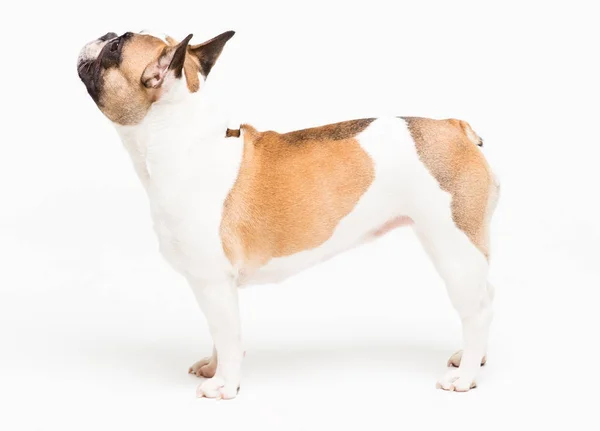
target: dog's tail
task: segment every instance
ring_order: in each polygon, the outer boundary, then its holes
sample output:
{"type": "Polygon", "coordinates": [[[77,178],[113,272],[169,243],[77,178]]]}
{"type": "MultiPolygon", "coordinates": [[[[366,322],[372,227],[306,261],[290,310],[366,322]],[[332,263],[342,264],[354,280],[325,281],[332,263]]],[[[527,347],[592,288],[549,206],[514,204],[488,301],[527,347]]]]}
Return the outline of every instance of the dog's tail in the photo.
{"type": "Polygon", "coordinates": [[[462,120],[452,119],[451,121],[455,123],[463,132],[470,141],[477,146],[482,147],[483,145],[483,139],[479,136],[476,133],[472,128],[468,122],[462,120]]]}

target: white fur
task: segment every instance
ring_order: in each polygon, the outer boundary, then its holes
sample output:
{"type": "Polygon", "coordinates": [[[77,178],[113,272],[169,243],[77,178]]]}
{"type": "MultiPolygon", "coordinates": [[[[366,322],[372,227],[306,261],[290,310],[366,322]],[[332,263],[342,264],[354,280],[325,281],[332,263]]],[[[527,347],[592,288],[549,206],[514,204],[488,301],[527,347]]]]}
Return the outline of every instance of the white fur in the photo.
{"type": "Polygon", "coordinates": [[[223,203],[237,176],[241,159],[242,140],[225,138],[226,120],[216,117],[210,106],[204,103],[200,93],[190,94],[183,79],[175,82],[165,97],[153,105],[146,117],[140,124],[132,126],[116,126],[126,148],[130,154],[135,168],[148,194],[152,215],[162,254],[183,275],[196,281],[219,282],[233,278],[232,268],[224,254],[219,233],[223,203]]]}
{"type": "MultiPolygon", "coordinates": [[[[147,174],[141,174],[149,195],[155,227],[163,255],[176,269],[188,278],[208,319],[219,356],[217,376],[199,388],[198,393],[205,396],[230,398],[234,396],[239,382],[239,364],[226,371],[227,357],[241,358],[237,301],[230,290],[239,276],[224,255],[219,235],[223,201],[235,180],[240,163],[243,139],[222,138],[224,127],[213,128],[206,124],[207,131],[200,125],[209,113],[199,108],[203,105],[191,95],[186,99],[193,102],[178,112],[186,112],[181,118],[163,122],[166,111],[174,108],[168,103],[159,102],[140,126],[118,127],[129,152],[137,155],[133,165],[146,167],[147,174]],[[219,294],[210,300],[205,298],[218,290],[233,295],[229,305],[219,294]],[[220,341],[218,336],[228,332],[235,341],[220,341]]],[[[450,205],[451,199],[419,159],[414,143],[404,121],[397,118],[383,118],[374,121],[357,139],[375,163],[375,180],[351,213],[340,222],[331,238],[319,247],[286,257],[273,259],[243,282],[249,284],[277,282],[300,271],[372,239],[375,231],[387,222],[399,216],[409,216],[415,223],[415,230],[447,285],[451,300],[463,320],[465,348],[460,369],[452,370],[440,380],[439,385],[445,389],[467,390],[471,388],[487,346],[487,334],[491,316],[491,300],[486,283],[488,266],[485,257],[453,223],[450,205]]]]}
{"type": "MultiPolygon", "coordinates": [[[[116,126],[149,198],[152,217],[162,254],[173,267],[187,278],[207,319],[218,357],[216,376],[198,387],[199,396],[235,398],[240,380],[240,368],[242,357],[237,291],[240,276],[225,256],[219,234],[223,203],[237,176],[242,156],[243,139],[225,138],[225,129],[231,125],[226,116],[221,116],[204,100],[202,92],[190,94],[183,79],[169,82],[166,94],[154,104],[143,121],[136,126],[116,126]]],[[[450,298],[462,319],[465,347],[460,368],[450,371],[438,384],[445,389],[468,390],[473,383],[486,349],[488,328],[491,320],[492,289],[487,283],[487,260],[454,223],[450,209],[451,197],[440,186],[420,160],[405,121],[399,118],[382,118],[374,121],[356,138],[374,161],[375,180],[350,214],[339,223],[330,239],[316,248],[285,257],[273,259],[244,280],[245,285],[278,281],[353,247],[373,239],[373,234],[387,222],[399,216],[408,216],[413,220],[415,230],[447,286],[450,298]]]]}
{"type": "Polygon", "coordinates": [[[150,29],[145,29],[140,32],[140,34],[142,34],[149,35],[157,38],[168,44],[167,37],[168,36],[164,33],[156,30],[150,29]]]}
{"type": "Polygon", "coordinates": [[[106,41],[96,40],[85,45],[81,50],[78,57],[78,64],[80,64],[84,61],[96,59],[100,53],[103,47],[107,44],[109,40],[106,41]]]}
{"type": "Polygon", "coordinates": [[[357,138],[364,150],[369,154],[375,165],[375,180],[350,214],[339,223],[330,239],[319,247],[290,256],[274,259],[250,278],[248,283],[279,281],[301,270],[334,256],[339,253],[370,240],[374,238],[373,234],[387,222],[399,216],[408,216],[415,220],[420,218],[422,213],[427,214],[441,209],[430,207],[434,205],[441,206],[445,217],[449,217],[450,196],[439,188],[438,184],[418,158],[414,142],[403,119],[394,117],[377,119],[364,131],[357,138]]]}

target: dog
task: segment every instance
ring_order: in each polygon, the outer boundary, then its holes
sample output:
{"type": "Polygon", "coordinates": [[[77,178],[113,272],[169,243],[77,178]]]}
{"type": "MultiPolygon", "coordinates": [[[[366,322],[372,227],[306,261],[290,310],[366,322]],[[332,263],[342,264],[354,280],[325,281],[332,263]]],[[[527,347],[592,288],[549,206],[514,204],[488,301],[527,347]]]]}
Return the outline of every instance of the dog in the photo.
{"type": "Polygon", "coordinates": [[[196,389],[199,397],[230,399],[238,395],[243,354],[237,288],[246,285],[277,282],[351,248],[367,243],[402,225],[412,227],[445,283],[451,301],[462,321],[464,347],[450,358],[448,372],[436,383],[438,388],[453,391],[468,391],[474,387],[479,368],[485,361],[492,312],[493,288],[488,281],[490,223],[499,195],[499,185],[480,148],[482,140],[465,120],[406,117],[360,119],[285,133],[257,130],[247,123],[230,128],[229,119],[214,113],[204,101],[202,87],[234,31],[228,31],[200,44],[190,45],[191,34],[180,42],[168,36],[151,32],[107,34],[83,46],[77,61],[78,74],[98,108],[115,125],[149,199],[154,227],[163,257],[187,279],[206,318],[213,341],[212,355],[190,366],[189,373],[208,378],[196,389]]]}

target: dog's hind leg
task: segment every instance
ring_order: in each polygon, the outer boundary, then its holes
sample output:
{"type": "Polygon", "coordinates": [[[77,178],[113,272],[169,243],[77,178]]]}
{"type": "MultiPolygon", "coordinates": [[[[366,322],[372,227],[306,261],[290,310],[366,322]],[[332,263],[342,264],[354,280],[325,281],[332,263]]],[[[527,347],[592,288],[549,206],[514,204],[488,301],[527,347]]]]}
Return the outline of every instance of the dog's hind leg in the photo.
{"type": "Polygon", "coordinates": [[[415,229],[425,248],[446,285],[450,299],[461,319],[463,330],[463,352],[459,367],[448,371],[438,382],[438,387],[446,390],[467,391],[475,386],[475,380],[487,349],[489,328],[492,318],[492,297],[487,283],[488,263],[482,252],[450,220],[446,223],[438,221],[434,227],[416,224],[415,229]]]}
{"type": "Polygon", "coordinates": [[[415,220],[414,228],[424,247],[446,285],[450,299],[462,320],[464,349],[459,358],[454,355],[449,362],[457,361],[458,368],[449,370],[443,378],[439,380],[438,386],[446,390],[467,391],[475,386],[475,379],[486,354],[489,329],[492,318],[493,287],[488,283],[489,235],[489,226],[491,215],[496,204],[498,192],[497,183],[493,181],[487,187],[486,199],[473,199],[474,187],[461,187],[451,195],[451,214],[441,209],[428,213],[415,220]],[[482,207],[478,209],[477,200],[482,207]]]}
{"type": "Polygon", "coordinates": [[[492,318],[493,287],[488,281],[489,253],[489,226],[498,196],[498,184],[492,176],[488,184],[472,183],[466,171],[467,182],[455,188],[451,194],[450,214],[444,210],[433,211],[415,220],[414,228],[424,247],[444,281],[451,301],[462,321],[464,350],[452,356],[449,362],[459,367],[450,370],[438,382],[439,387],[446,390],[467,391],[475,386],[475,380],[481,364],[485,363],[489,329],[492,318]]]}
{"type": "MultiPolygon", "coordinates": [[[[458,351],[451,355],[447,362],[447,366],[457,368],[460,366],[462,360],[463,352],[462,350],[458,350],[458,351]]],[[[488,285],[488,294],[490,298],[490,301],[493,301],[494,293],[494,289],[492,285],[488,282],[487,287],[488,285]]],[[[481,366],[484,366],[487,362],[487,356],[484,356],[481,361],[481,366]]]]}
{"type": "Polygon", "coordinates": [[[204,358],[190,366],[188,372],[195,375],[199,377],[203,377],[210,378],[214,377],[217,367],[218,359],[216,349],[214,346],[212,356],[204,358]]]}
{"type": "Polygon", "coordinates": [[[454,356],[450,361],[459,365],[457,369],[451,369],[438,383],[441,388],[448,390],[467,391],[475,385],[475,379],[486,354],[489,328],[492,318],[493,288],[488,284],[489,228],[492,214],[497,202],[499,186],[490,168],[478,147],[481,141],[468,124],[457,119],[435,120],[418,118],[404,118],[415,144],[418,156],[429,174],[418,177],[421,190],[415,203],[414,214],[409,214],[415,222],[414,228],[436,268],[446,284],[450,299],[462,319],[464,349],[460,359],[454,356]]]}

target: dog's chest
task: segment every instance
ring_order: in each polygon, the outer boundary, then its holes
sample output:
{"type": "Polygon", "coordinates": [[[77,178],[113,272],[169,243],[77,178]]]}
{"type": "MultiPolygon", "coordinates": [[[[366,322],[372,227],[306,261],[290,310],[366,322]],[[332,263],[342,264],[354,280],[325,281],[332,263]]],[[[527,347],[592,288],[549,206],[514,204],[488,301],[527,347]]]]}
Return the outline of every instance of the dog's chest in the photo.
{"type": "Polygon", "coordinates": [[[242,148],[240,143],[228,140],[216,145],[204,145],[196,139],[191,144],[185,144],[184,138],[170,145],[154,145],[152,140],[141,141],[137,139],[123,139],[137,172],[147,191],[154,228],[159,244],[161,254],[178,272],[189,278],[208,281],[222,279],[232,273],[232,268],[224,253],[220,236],[220,228],[224,202],[237,177],[242,148]]]}
{"type": "Polygon", "coordinates": [[[224,273],[231,273],[231,266],[223,251],[220,230],[224,202],[235,180],[236,172],[227,168],[223,161],[212,160],[209,166],[206,158],[202,161],[197,157],[190,157],[188,161],[182,161],[179,169],[187,175],[171,174],[154,178],[150,175],[150,186],[148,192],[154,226],[159,242],[161,252],[170,264],[183,274],[195,278],[219,278],[224,273]]]}

